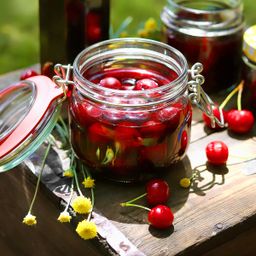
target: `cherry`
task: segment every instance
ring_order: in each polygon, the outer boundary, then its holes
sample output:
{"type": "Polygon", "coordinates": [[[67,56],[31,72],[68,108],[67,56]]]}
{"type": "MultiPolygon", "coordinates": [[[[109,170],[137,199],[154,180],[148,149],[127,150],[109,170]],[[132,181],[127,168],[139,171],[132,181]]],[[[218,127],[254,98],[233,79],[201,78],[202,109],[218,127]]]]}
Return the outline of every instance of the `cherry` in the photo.
{"type": "Polygon", "coordinates": [[[181,143],[180,145],[179,156],[183,155],[185,153],[188,143],[188,135],[186,130],[183,130],[182,134],[181,135],[181,140],[180,144],[181,143]]]}
{"type": "Polygon", "coordinates": [[[247,110],[230,110],[227,115],[227,119],[228,127],[229,130],[235,133],[242,134],[248,133],[253,127],[254,123],[254,117],[251,111],[247,110]]]}
{"type": "Polygon", "coordinates": [[[32,69],[28,69],[24,71],[20,76],[20,80],[24,80],[34,76],[40,75],[34,70],[32,69]]]}
{"type": "MultiPolygon", "coordinates": [[[[211,119],[204,113],[203,114],[203,120],[205,125],[209,128],[215,130],[219,130],[224,128],[222,127],[221,127],[217,124],[215,124],[215,127],[212,127],[211,123],[211,119]]],[[[216,118],[220,120],[220,113],[219,109],[217,105],[214,105],[212,111],[213,109],[213,114],[216,118]]],[[[227,112],[223,110],[222,111],[224,120],[225,122],[226,118],[227,112]]]]}
{"type": "Polygon", "coordinates": [[[108,128],[102,124],[98,122],[96,122],[91,125],[88,130],[88,134],[91,142],[94,143],[105,143],[109,142],[110,139],[111,141],[113,134],[113,132],[108,128]]]}
{"type": "Polygon", "coordinates": [[[146,185],[146,198],[149,205],[152,205],[165,204],[168,200],[170,196],[170,191],[169,186],[167,182],[161,179],[152,179],[154,180],[150,180],[146,185]]]}
{"type": "Polygon", "coordinates": [[[160,229],[165,229],[169,228],[172,224],[174,219],[174,216],[170,208],[164,205],[157,205],[149,211],[148,216],[148,222],[154,227],[160,229]]]}
{"type": "Polygon", "coordinates": [[[158,87],[158,83],[153,80],[148,78],[143,78],[145,79],[141,79],[137,81],[135,85],[134,90],[142,90],[153,89],[158,87]]]}
{"type": "Polygon", "coordinates": [[[164,132],[166,128],[166,125],[164,124],[153,120],[149,120],[141,125],[142,129],[141,127],[140,131],[143,137],[160,137],[164,132]]]}
{"type": "Polygon", "coordinates": [[[213,141],[209,143],[206,148],[206,155],[209,163],[213,164],[214,165],[221,165],[226,164],[226,162],[228,158],[228,154],[229,154],[227,145],[224,142],[220,141],[213,141]]]}
{"type": "Polygon", "coordinates": [[[121,89],[122,85],[120,81],[117,78],[113,77],[107,77],[100,80],[100,85],[107,88],[116,89],[121,89]]]}

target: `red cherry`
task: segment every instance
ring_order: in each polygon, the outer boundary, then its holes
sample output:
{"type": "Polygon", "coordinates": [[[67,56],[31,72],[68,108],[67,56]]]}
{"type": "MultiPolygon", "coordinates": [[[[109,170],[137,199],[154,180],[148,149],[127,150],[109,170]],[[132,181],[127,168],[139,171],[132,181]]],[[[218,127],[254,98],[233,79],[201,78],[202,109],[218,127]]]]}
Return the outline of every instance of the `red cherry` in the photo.
{"type": "Polygon", "coordinates": [[[32,69],[28,69],[24,71],[20,76],[20,80],[24,80],[34,76],[40,75],[34,70],[32,69]]]}
{"type": "Polygon", "coordinates": [[[247,110],[230,110],[227,115],[227,119],[228,127],[229,130],[235,133],[242,134],[247,133],[253,128],[254,122],[254,117],[251,111],[247,110]]]}
{"type": "Polygon", "coordinates": [[[153,89],[158,87],[158,83],[151,79],[145,78],[144,79],[138,80],[135,85],[134,90],[144,90],[153,89]]]}
{"type": "Polygon", "coordinates": [[[180,122],[181,112],[182,109],[178,107],[174,106],[170,106],[170,107],[165,108],[159,111],[157,114],[156,118],[162,122],[163,122],[168,126],[168,130],[170,131],[174,131],[178,126],[180,122]]]}
{"type": "Polygon", "coordinates": [[[170,208],[164,205],[158,205],[151,209],[149,213],[148,214],[148,222],[154,227],[160,229],[165,229],[169,228],[172,224],[174,219],[174,216],[170,208]]]}
{"type": "Polygon", "coordinates": [[[121,89],[122,85],[120,81],[117,78],[113,77],[107,77],[100,80],[100,85],[107,88],[116,89],[121,89]]]}
{"type": "Polygon", "coordinates": [[[112,130],[102,124],[98,122],[96,122],[91,125],[88,130],[88,133],[91,143],[105,143],[110,142],[108,141],[112,139],[113,134],[112,130]]]}
{"type": "MultiPolygon", "coordinates": [[[[215,130],[224,129],[221,127],[217,124],[216,123],[214,129],[211,125],[211,119],[204,113],[203,112],[203,116],[204,124],[209,128],[215,130]]],[[[218,106],[216,105],[217,106],[213,106],[213,115],[220,120],[220,112],[218,106]]],[[[227,112],[223,110],[222,109],[224,121],[226,120],[226,118],[227,112]]]]}
{"type": "Polygon", "coordinates": [[[151,205],[165,204],[168,200],[170,196],[170,191],[169,186],[167,182],[161,179],[153,179],[146,184],[146,193],[147,191],[146,197],[148,204],[151,205]]]}
{"type": "Polygon", "coordinates": [[[159,122],[153,120],[149,120],[141,125],[143,127],[140,130],[142,137],[160,137],[164,132],[167,126],[159,122]]]}
{"type": "Polygon", "coordinates": [[[183,130],[182,134],[181,135],[181,144],[179,152],[179,156],[183,155],[185,153],[188,143],[188,135],[186,130],[183,130]]]}
{"type": "Polygon", "coordinates": [[[213,141],[209,143],[206,148],[206,155],[209,163],[213,164],[214,165],[221,165],[226,164],[226,162],[228,158],[228,154],[229,154],[227,145],[224,142],[220,141],[213,141]]]}

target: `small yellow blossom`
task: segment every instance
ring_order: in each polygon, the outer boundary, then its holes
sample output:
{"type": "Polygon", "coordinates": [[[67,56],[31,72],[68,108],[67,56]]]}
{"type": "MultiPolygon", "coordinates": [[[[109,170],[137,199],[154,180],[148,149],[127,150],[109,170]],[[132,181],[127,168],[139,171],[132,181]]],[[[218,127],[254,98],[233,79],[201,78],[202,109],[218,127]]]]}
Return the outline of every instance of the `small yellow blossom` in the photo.
{"type": "Polygon", "coordinates": [[[155,19],[154,18],[150,18],[145,22],[144,29],[147,31],[152,32],[156,30],[157,28],[157,23],[155,19]]]}
{"type": "Polygon", "coordinates": [[[93,188],[95,185],[95,180],[90,177],[87,177],[87,179],[86,177],[82,183],[83,184],[85,188],[93,188]]]}
{"type": "Polygon", "coordinates": [[[188,188],[191,184],[191,180],[188,178],[182,178],[180,181],[180,186],[184,188],[188,188]]]}
{"type": "Polygon", "coordinates": [[[23,223],[27,225],[32,226],[37,224],[36,216],[35,216],[30,213],[28,213],[23,219],[23,223]]]}
{"type": "Polygon", "coordinates": [[[73,177],[74,175],[72,169],[68,169],[64,171],[63,174],[64,177],[73,177]]]}
{"type": "Polygon", "coordinates": [[[142,29],[138,30],[138,33],[137,33],[139,37],[141,37],[145,38],[149,36],[149,31],[144,29],[142,29]]]}
{"type": "Polygon", "coordinates": [[[82,238],[86,240],[89,239],[95,238],[97,235],[97,229],[96,224],[90,221],[84,220],[80,222],[79,222],[77,226],[76,231],[79,235],[82,238]]]}
{"type": "Polygon", "coordinates": [[[62,211],[64,212],[61,212],[58,218],[58,221],[62,223],[66,222],[70,222],[71,218],[72,218],[68,212],[66,211],[62,211]]]}
{"type": "Polygon", "coordinates": [[[92,209],[91,199],[90,201],[90,199],[83,196],[79,196],[73,200],[72,205],[73,208],[75,212],[82,214],[90,213],[92,209]]]}
{"type": "Polygon", "coordinates": [[[128,33],[126,31],[122,31],[124,32],[121,32],[119,36],[122,38],[124,38],[128,36],[128,33]]]}

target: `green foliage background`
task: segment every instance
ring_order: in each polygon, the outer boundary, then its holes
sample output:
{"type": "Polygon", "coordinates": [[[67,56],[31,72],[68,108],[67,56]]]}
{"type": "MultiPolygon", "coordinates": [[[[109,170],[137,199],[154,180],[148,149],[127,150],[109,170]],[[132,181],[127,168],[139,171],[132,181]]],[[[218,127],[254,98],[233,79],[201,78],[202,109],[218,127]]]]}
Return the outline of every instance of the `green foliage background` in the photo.
{"type": "MultiPolygon", "coordinates": [[[[7,1],[1,1],[0,6],[0,73],[4,73],[16,69],[28,66],[39,61],[39,39],[38,16],[38,0],[9,0],[7,1]]],[[[161,10],[167,0],[111,0],[111,23],[115,31],[123,20],[129,16],[133,18],[133,22],[129,25],[128,30],[129,35],[136,35],[136,32],[143,22],[150,17],[154,17],[158,22],[161,10]]],[[[256,2],[251,0],[244,0],[245,14],[247,25],[256,24],[256,2]]]]}

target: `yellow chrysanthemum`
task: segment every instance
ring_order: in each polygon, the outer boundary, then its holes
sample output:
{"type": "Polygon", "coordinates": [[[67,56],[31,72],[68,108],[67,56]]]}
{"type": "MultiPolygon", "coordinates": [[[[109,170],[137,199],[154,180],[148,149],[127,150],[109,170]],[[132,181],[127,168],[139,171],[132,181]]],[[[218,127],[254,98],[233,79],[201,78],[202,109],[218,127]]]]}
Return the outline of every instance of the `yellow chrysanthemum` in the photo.
{"type": "Polygon", "coordinates": [[[149,34],[148,30],[142,29],[140,29],[137,34],[138,34],[139,37],[141,37],[145,38],[149,36],[149,34]]]}
{"type": "Polygon", "coordinates": [[[182,178],[180,181],[180,186],[184,188],[188,188],[191,184],[191,180],[188,178],[182,178]]]}
{"type": "Polygon", "coordinates": [[[74,175],[72,169],[68,169],[64,171],[63,174],[64,177],[73,177],[74,175]]]}
{"type": "Polygon", "coordinates": [[[64,212],[61,212],[57,220],[62,223],[69,222],[70,222],[71,218],[72,218],[68,212],[66,211],[62,211],[64,212]]]}
{"type": "Polygon", "coordinates": [[[90,177],[87,177],[87,179],[86,177],[82,183],[83,184],[85,188],[93,188],[95,185],[95,180],[90,177]]]}
{"type": "Polygon", "coordinates": [[[27,225],[32,226],[37,224],[36,216],[33,215],[29,213],[23,218],[23,223],[27,225]]]}
{"type": "Polygon", "coordinates": [[[84,220],[80,222],[79,222],[77,226],[76,231],[79,235],[82,238],[86,240],[89,239],[95,238],[97,235],[97,229],[96,224],[90,221],[84,220]]]}
{"type": "Polygon", "coordinates": [[[152,32],[156,30],[157,28],[157,23],[155,19],[153,18],[149,18],[145,23],[144,28],[147,32],[148,31],[152,32]]]}
{"type": "Polygon", "coordinates": [[[73,208],[75,212],[82,214],[90,213],[92,209],[91,199],[90,201],[90,199],[83,196],[79,196],[73,200],[72,205],[73,208]]]}

